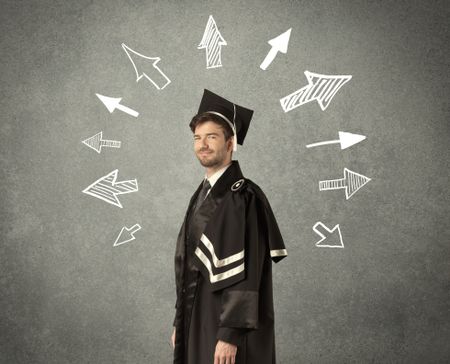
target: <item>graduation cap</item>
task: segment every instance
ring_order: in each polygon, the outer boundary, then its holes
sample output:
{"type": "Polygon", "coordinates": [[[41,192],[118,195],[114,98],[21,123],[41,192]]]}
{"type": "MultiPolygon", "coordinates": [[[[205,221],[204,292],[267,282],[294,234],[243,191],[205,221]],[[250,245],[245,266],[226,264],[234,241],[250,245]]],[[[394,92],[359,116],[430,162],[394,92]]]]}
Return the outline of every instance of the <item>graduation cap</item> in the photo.
{"type": "Polygon", "coordinates": [[[198,114],[199,115],[203,113],[209,113],[214,114],[220,117],[228,123],[232,130],[234,135],[233,151],[237,151],[237,142],[242,146],[254,111],[233,103],[222,97],[204,88],[204,93],[199,107],[198,114]]]}

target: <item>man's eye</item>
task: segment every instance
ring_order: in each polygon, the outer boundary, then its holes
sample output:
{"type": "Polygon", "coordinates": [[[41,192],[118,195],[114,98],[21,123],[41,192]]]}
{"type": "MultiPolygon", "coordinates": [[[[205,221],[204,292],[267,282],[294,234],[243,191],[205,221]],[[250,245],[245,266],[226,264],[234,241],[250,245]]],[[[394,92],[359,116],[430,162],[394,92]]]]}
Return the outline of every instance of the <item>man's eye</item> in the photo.
{"type": "Polygon", "coordinates": [[[215,136],[213,135],[209,135],[208,138],[213,139],[215,139],[215,136]]]}

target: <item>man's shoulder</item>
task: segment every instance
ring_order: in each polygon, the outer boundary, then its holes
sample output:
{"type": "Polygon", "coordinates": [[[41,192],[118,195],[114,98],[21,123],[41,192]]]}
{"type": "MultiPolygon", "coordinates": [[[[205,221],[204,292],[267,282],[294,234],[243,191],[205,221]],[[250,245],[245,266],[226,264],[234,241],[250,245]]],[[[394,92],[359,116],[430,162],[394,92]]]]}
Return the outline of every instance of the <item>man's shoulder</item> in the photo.
{"type": "Polygon", "coordinates": [[[267,197],[262,190],[259,185],[250,179],[244,177],[234,182],[231,187],[231,192],[236,194],[238,196],[247,197],[252,194],[256,199],[263,201],[267,201],[267,197]]]}

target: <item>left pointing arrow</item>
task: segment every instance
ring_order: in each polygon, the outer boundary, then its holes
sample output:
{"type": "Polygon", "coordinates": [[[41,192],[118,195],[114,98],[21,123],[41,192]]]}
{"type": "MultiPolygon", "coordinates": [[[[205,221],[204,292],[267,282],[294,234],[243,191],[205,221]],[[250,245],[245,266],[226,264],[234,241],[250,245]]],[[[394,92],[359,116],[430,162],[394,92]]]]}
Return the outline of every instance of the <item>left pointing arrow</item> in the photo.
{"type": "Polygon", "coordinates": [[[96,93],[97,97],[101,100],[111,114],[116,108],[132,116],[136,117],[140,114],[138,112],[119,103],[123,99],[121,98],[115,98],[106,96],[96,93]]]}
{"type": "Polygon", "coordinates": [[[106,140],[102,139],[102,131],[100,131],[100,132],[91,137],[87,138],[81,142],[86,145],[97,152],[97,153],[101,153],[102,146],[103,147],[121,148],[121,143],[120,141],[110,140],[106,140]]]}
{"type": "Polygon", "coordinates": [[[116,182],[118,172],[118,168],[107,175],[100,178],[83,190],[82,192],[103,200],[108,203],[112,204],[121,208],[123,207],[121,203],[117,197],[117,195],[129,193],[138,191],[138,185],[136,179],[124,181],[116,182]]]}

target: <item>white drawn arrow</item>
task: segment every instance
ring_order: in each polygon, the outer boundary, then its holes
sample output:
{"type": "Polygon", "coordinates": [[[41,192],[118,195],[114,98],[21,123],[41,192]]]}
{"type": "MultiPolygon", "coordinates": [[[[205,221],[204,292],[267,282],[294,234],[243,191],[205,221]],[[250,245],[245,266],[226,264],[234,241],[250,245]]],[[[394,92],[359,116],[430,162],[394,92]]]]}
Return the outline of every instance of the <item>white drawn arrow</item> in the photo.
{"type": "Polygon", "coordinates": [[[344,246],[340,229],[339,224],[335,225],[333,229],[327,228],[322,222],[318,222],[313,226],[313,230],[322,238],[315,245],[318,247],[341,248],[344,248],[344,246]],[[325,239],[327,242],[325,243],[325,239]]]}
{"type": "Polygon", "coordinates": [[[81,142],[83,143],[98,153],[101,153],[102,146],[103,147],[121,148],[121,143],[120,141],[110,140],[106,140],[102,139],[102,131],[100,131],[100,132],[91,137],[87,138],[81,142]]]}
{"type": "Polygon", "coordinates": [[[344,178],[340,179],[329,180],[321,181],[319,183],[319,190],[322,191],[326,190],[345,189],[346,199],[348,199],[357,191],[363,186],[371,180],[371,179],[363,175],[353,172],[346,168],[344,168],[344,178]]]}
{"type": "Polygon", "coordinates": [[[307,148],[309,148],[323,145],[340,143],[341,149],[342,150],[348,148],[353,145],[358,143],[363,140],[366,139],[366,136],[352,133],[339,131],[339,139],[337,140],[332,140],[320,142],[315,143],[306,145],[307,148]]]}
{"type": "Polygon", "coordinates": [[[82,192],[103,200],[108,203],[112,204],[121,208],[123,207],[121,203],[117,197],[117,195],[129,193],[138,191],[138,185],[136,179],[124,181],[116,182],[118,172],[118,168],[107,175],[100,178],[90,185],[83,190],[82,192]]]}
{"type": "Polygon", "coordinates": [[[97,97],[101,100],[111,114],[116,108],[132,116],[136,117],[140,114],[138,112],[120,104],[121,99],[123,98],[115,98],[101,95],[101,94],[96,93],[97,97]]]}
{"type": "Polygon", "coordinates": [[[134,68],[136,75],[136,82],[140,81],[144,77],[148,80],[159,90],[163,89],[171,82],[169,79],[161,70],[156,64],[161,61],[160,57],[149,57],[141,54],[133,50],[122,42],[122,47],[130,60],[134,68]],[[149,65],[147,59],[153,64],[150,67],[149,65]],[[144,69],[148,69],[148,72],[142,71],[144,69]],[[139,62],[139,68],[137,65],[139,62]],[[152,67],[152,69],[148,68],[152,67]]]}
{"type": "Polygon", "coordinates": [[[121,245],[130,241],[135,240],[135,238],[134,233],[135,233],[141,229],[141,226],[138,224],[136,224],[129,228],[125,227],[124,226],[121,230],[115,241],[113,246],[115,247],[121,245]]]}
{"type": "Polygon", "coordinates": [[[221,59],[221,47],[228,44],[227,43],[220,33],[214,19],[212,15],[210,15],[201,41],[197,48],[202,49],[206,48],[206,69],[221,67],[222,66],[221,59]]]}
{"type": "Polygon", "coordinates": [[[261,69],[266,70],[268,66],[269,66],[276,56],[278,52],[282,52],[282,53],[286,54],[288,49],[288,45],[292,28],[290,28],[285,32],[274,38],[268,41],[269,45],[271,45],[271,49],[260,66],[261,69]]]}
{"type": "Polygon", "coordinates": [[[308,85],[305,86],[279,100],[284,111],[287,112],[313,100],[317,100],[323,112],[327,107],[339,89],[353,77],[350,75],[324,75],[305,71],[304,73],[308,81],[308,85]]]}

